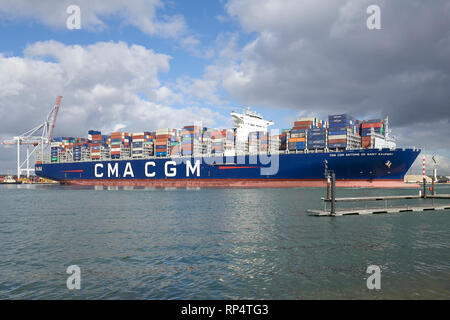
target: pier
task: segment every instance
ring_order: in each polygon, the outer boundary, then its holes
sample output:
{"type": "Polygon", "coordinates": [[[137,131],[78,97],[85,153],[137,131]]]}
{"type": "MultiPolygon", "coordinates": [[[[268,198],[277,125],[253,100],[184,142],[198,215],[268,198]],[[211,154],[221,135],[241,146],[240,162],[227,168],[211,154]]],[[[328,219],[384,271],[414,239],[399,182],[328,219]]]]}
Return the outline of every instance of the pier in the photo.
{"type": "Polygon", "coordinates": [[[446,204],[432,205],[422,205],[424,206],[416,205],[410,206],[408,205],[396,207],[388,207],[384,208],[380,207],[374,208],[360,208],[348,209],[336,210],[334,214],[331,214],[330,211],[324,210],[307,210],[308,214],[312,216],[333,216],[356,215],[381,214],[393,213],[412,212],[434,211],[441,210],[450,210],[450,203],[446,204]]]}
{"type": "Polygon", "coordinates": [[[435,194],[434,182],[432,185],[431,190],[431,194],[427,196],[426,182],[424,178],[423,193],[421,192],[417,195],[404,195],[382,196],[352,197],[336,197],[335,178],[334,172],[327,169],[325,164],[325,173],[327,180],[327,196],[320,199],[325,202],[325,208],[322,210],[307,210],[308,215],[313,216],[325,216],[330,217],[350,215],[359,215],[382,214],[394,213],[411,212],[437,211],[442,210],[450,210],[450,203],[435,203],[434,199],[450,199],[450,194],[435,194]],[[384,206],[372,207],[360,207],[336,209],[336,204],[346,202],[355,202],[359,203],[371,201],[374,202],[384,201],[384,206]],[[428,199],[432,202],[428,204],[408,204],[389,207],[388,205],[388,201],[395,200],[412,200],[415,199],[428,199]],[[328,209],[328,203],[330,204],[328,209]]]}

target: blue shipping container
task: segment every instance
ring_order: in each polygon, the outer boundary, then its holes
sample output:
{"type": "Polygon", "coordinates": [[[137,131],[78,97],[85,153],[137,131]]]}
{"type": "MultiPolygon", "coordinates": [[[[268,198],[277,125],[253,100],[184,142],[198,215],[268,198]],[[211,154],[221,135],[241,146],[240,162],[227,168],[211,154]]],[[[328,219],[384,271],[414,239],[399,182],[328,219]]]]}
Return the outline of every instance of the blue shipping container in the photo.
{"type": "Polygon", "coordinates": [[[335,131],[333,132],[329,132],[329,136],[338,135],[346,135],[347,133],[347,131],[335,131]]]}
{"type": "Polygon", "coordinates": [[[334,144],[329,144],[329,148],[344,148],[346,147],[346,143],[332,143],[334,144]]]}

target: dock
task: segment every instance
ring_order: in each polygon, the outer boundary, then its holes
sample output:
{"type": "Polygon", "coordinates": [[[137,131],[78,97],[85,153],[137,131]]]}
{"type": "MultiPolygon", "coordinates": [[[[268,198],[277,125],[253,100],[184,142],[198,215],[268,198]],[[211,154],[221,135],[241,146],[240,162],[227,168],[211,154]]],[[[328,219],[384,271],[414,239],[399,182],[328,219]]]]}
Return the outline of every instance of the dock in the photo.
{"type": "MultiPolygon", "coordinates": [[[[419,195],[395,195],[393,196],[383,196],[361,197],[357,197],[335,198],[334,201],[337,202],[346,202],[367,201],[385,201],[389,200],[418,199],[423,199],[423,196],[419,195]]],[[[427,195],[426,198],[433,199],[450,199],[450,194],[441,194],[437,195],[427,195]]],[[[322,197],[321,200],[328,202],[332,202],[332,199],[329,199],[322,197]]]]}
{"type": "Polygon", "coordinates": [[[433,211],[444,210],[450,210],[450,202],[449,204],[428,205],[406,206],[392,207],[364,208],[354,208],[338,210],[337,209],[333,215],[329,210],[307,210],[307,213],[311,216],[334,216],[357,215],[382,214],[394,213],[413,212],[433,211]]]}
{"type": "Polygon", "coordinates": [[[368,196],[364,197],[336,197],[335,178],[335,172],[328,170],[325,162],[325,175],[327,179],[327,196],[321,198],[325,205],[324,210],[307,210],[308,215],[313,216],[325,216],[330,217],[350,215],[359,215],[382,214],[394,213],[431,211],[450,210],[450,203],[445,204],[439,203],[435,203],[434,199],[450,199],[450,194],[435,194],[434,183],[432,185],[431,194],[427,195],[426,182],[424,178],[423,194],[413,195],[368,196]],[[337,203],[348,202],[367,202],[369,201],[384,201],[384,206],[357,208],[347,208],[337,209],[336,207],[337,203]],[[432,200],[429,204],[398,205],[390,207],[388,205],[388,201],[393,200],[412,200],[415,199],[432,200]],[[326,208],[328,203],[330,203],[330,208],[326,208]]]}

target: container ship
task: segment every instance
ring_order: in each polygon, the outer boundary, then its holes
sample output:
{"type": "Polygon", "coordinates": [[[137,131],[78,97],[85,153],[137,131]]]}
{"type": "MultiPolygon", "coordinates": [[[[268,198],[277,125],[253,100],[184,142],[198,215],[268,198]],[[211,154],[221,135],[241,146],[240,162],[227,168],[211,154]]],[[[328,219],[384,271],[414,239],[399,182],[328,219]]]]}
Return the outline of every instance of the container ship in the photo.
{"type": "Polygon", "coordinates": [[[395,141],[390,135],[388,119],[359,120],[348,114],[329,115],[327,121],[313,117],[296,119],[292,128],[281,130],[268,130],[274,122],[266,120],[260,115],[247,109],[241,112],[231,112],[235,127],[230,129],[213,129],[197,125],[189,125],[179,129],[168,128],[136,133],[114,132],[104,136],[100,131],[90,130],[87,138],[61,137],[53,138],[49,152],[39,153],[36,158],[35,171],[39,176],[68,184],[102,186],[124,186],[197,188],[210,187],[224,188],[237,187],[264,187],[268,188],[305,187],[320,187],[326,185],[325,169],[334,170],[337,187],[404,187],[404,176],[421,151],[415,148],[397,148],[395,141]]]}

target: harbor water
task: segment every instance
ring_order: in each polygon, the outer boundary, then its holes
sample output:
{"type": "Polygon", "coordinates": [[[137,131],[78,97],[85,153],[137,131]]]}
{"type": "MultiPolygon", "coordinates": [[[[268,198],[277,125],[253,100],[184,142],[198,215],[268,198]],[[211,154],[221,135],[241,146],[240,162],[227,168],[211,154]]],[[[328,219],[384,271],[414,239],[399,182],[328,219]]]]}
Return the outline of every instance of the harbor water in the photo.
{"type": "MultiPolygon", "coordinates": [[[[444,211],[335,217],[310,217],[305,210],[324,208],[320,199],[326,191],[322,188],[265,189],[171,189],[84,187],[49,185],[0,185],[0,299],[450,299],[450,211],[444,211]],[[71,264],[79,266],[81,273],[81,290],[69,290],[66,284],[69,274],[65,272],[71,264]],[[372,265],[379,266],[381,271],[381,289],[367,289],[367,268],[372,265]]],[[[337,197],[355,196],[418,194],[418,189],[337,189],[337,197]]],[[[437,193],[450,193],[450,186],[438,186],[437,193]]],[[[397,205],[407,202],[397,201],[387,205],[397,205]]],[[[407,203],[430,201],[418,199],[407,203]]]]}

